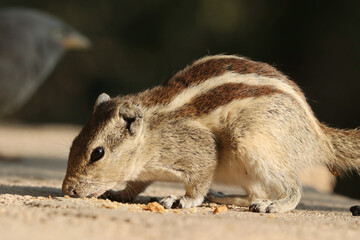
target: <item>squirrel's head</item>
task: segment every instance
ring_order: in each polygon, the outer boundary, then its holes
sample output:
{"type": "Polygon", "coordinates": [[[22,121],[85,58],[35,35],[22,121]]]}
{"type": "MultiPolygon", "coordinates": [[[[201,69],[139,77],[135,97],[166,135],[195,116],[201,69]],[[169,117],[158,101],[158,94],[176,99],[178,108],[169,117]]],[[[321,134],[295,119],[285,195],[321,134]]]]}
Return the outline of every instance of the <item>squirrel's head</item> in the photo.
{"type": "Polygon", "coordinates": [[[123,99],[119,97],[111,99],[107,94],[103,93],[97,99],[94,107],[94,111],[91,117],[79,134],[74,140],[70,150],[66,175],[63,184],[62,189],[64,193],[71,196],[76,195],[82,197],[90,196],[95,197],[100,195],[120,182],[129,180],[134,164],[130,159],[137,147],[137,143],[142,134],[143,124],[143,113],[140,107],[135,105],[131,101],[123,99]]]}

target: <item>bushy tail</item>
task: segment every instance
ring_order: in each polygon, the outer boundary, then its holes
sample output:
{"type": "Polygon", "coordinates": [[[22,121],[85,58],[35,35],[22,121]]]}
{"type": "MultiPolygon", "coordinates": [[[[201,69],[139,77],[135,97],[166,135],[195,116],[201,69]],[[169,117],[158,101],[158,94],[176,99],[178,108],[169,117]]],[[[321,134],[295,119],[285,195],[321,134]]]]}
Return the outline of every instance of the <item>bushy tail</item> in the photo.
{"type": "Polygon", "coordinates": [[[360,173],[360,129],[354,129],[346,130],[331,128],[324,125],[322,127],[325,133],[330,139],[330,146],[334,157],[327,160],[327,164],[331,172],[335,175],[340,174],[346,171],[350,170],[354,170],[360,173]]]}

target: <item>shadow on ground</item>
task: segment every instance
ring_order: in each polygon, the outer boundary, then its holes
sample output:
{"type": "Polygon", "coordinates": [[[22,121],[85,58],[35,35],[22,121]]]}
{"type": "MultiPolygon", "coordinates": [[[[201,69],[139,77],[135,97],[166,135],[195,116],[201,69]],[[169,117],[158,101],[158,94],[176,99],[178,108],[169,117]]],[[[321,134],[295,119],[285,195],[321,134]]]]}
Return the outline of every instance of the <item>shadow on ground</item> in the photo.
{"type": "MultiPolygon", "coordinates": [[[[16,186],[0,185],[0,194],[10,194],[24,196],[28,195],[34,197],[46,197],[50,196],[55,197],[60,197],[64,196],[60,188],[48,187],[23,186],[16,186]]],[[[324,205],[320,203],[315,205],[313,204],[300,203],[296,208],[298,210],[321,211],[326,211],[331,212],[335,211],[344,212],[348,212],[351,206],[345,207],[330,207],[325,203],[324,205]]],[[[134,202],[134,203],[139,204],[146,204],[155,201],[159,201],[162,197],[146,196],[138,196],[134,202]]]]}
{"type": "Polygon", "coordinates": [[[63,196],[63,195],[60,188],[46,187],[23,186],[14,186],[0,185],[0,194],[8,194],[19,195],[23,196],[28,195],[35,197],[41,197],[39,196],[46,197],[50,196],[54,197],[58,197],[63,196]]]}
{"type": "Polygon", "coordinates": [[[301,203],[295,208],[298,210],[302,210],[319,211],[328,211],[332,212],[333,211],[348,212],[350,207],[349,205],[349,208],[339,207],[332,207],[320,205],[310,205],[301,203]]]}

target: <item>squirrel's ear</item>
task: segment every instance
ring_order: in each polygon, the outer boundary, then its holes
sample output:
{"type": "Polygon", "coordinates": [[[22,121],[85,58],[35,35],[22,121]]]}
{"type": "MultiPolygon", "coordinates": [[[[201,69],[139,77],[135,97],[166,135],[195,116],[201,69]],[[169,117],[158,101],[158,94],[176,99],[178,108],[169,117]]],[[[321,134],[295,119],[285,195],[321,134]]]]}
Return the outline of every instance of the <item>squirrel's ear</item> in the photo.
{"type": "Polygon", "coordinates": [[[135,135],[142,128],[143,118],[143,113],[141,109],[137,106],[136,105],[131,103],[132,102],[125,102],[119,109],[119,117],[123,119],[126,125],[127,130],[128,130],[131,135],[135,135]]]}
{"type": "Polygon", "coordinates": [[[103,93],[99,95],[95,103],[94,108],[94,113],[96,109],[101,103],[102,103],[106,102],[110,100],[110,96],[108,94],[104,93],[103,93]]]}

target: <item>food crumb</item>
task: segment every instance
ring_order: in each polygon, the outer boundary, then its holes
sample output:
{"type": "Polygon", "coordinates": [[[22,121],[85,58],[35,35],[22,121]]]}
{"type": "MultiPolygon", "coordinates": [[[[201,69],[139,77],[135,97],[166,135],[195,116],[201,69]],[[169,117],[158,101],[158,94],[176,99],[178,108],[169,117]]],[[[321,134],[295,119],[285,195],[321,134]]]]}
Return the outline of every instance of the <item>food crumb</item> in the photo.
{"type": "Polygon", "coordinates": [[[64,195],[65,200],[66,199],[69,199],[71,197],[67,195],[64,195]]]}
{"type": "Polygon", "coordinates": [[[119,207],[114,204],[103,203],[102,206],[103,207],[110,209],[117,209],[115,208],[119,207]]]}
{"type": "Polygon", "coordinates": [[[140,211],[136,208],[130,208],[129,211],[132,212],[136,213],[140,211]]]}
{"type": "Polygon", "coordinates": [[[192,208],[188,210],[190,211],[189,212],[193,214],[198,212],[198,209],[196,208],[192,208]]]}
{"type": "Polygon", "coordinates": [[[226,211],[229,209],[225,206],[218,206],[218,208],[217,206],[213,212],[213,214],[218,214],[226,211]]]}
{"type": "Polygon", "coordinates": [[[273,214],[270,214],[269,217],[271,219],[273,219],[277,217],[273,214]]]}
{"type": "Polygon", "coordinates": [[[51,195],[49,195],[48,198],[51,199],[52,199],[51,195]]]}
{"type": "Polygon", "coordinates": [[[149,203],[143,207],[141,208],[144,210],[154,212],[161,213],[165,213],[166,211],[164,207],[157,202],[151,202],[149,203]]]}

